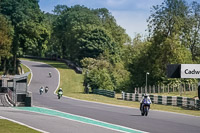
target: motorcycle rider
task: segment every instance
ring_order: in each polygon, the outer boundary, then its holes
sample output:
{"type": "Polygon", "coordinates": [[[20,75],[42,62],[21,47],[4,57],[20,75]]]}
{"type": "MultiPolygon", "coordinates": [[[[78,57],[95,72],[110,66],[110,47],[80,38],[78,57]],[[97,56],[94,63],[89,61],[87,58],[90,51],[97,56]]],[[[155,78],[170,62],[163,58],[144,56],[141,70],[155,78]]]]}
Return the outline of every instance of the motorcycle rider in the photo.
{"type": "Polygon", "coordinates": [[[49,76],[52,77],[51,71],[50,73],[49,71],[49,76]]]}
{"type": "Polygon", "coordinates": [[[58,98],[59,100],[61,96],[62,97],[63,92],[62,88],[59,88],[58,93],[58,98]]]}
{"type": "Polygon", "coordinates": [[[40,92],[40,96],[43,92],[44,90],[44,87],[42,85],[39,91],[40,92]]]}
{"type": "Polygon", "coordinates": [[[150,104],[152,103],[150,97],[146,94],[145,93],[140,102],[140,110],[141,112],[144,105],[149,106],[149,110],[150,108],[150,104]]]}
{"type": "Polygon", "coordinates": [[[62,88],[59,88],[58,93],[58,95],[60,91],[61,92],[63,93],[63,92],[62,88]]]}
{"type": "Polygon", "coordinates": [[[59,88],[58,93],[61,91],[62,92],[63,92],[62,88],[59,88]]]}
{"type": "Polygon", "coordinates": [[[49,89],[47,85],[45,88],[45,93],[47,93],[49,89]]]}

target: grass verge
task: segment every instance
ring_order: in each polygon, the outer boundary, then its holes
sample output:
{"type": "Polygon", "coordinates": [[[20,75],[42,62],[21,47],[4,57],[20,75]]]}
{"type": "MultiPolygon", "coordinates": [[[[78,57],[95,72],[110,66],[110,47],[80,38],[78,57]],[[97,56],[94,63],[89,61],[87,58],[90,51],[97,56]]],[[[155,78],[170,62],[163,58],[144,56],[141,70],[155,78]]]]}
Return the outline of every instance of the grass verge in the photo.
{"type": "Polygon", "coordinates": [[[198,92],[196,91],[185,91],[187,92],[183,92],[180,96],[180,93],[178,92],[162,93],[152,93],[152,95],[156,95],[165,96],[179,96],[184,97],[193,98],[198,96],[198,92]]]}
{"type": "MultiPolygon", "coordinates": [[[[21,64],[20,64],[22,68],[24,71],[24,73],[30,72],[29,67],[28,69],[25,65],[21,64]]],[[[29,83],[31,76],[31,72],[28,76],[28,83],[29,83]]]]}
{"type": "MultiPolygon", "coordinates": [[[[50,61],[31,59],[23,59],[25,60],[29,60],[33,61],[42,62],[46,63],[58,69],[61,75],[60,76],[60,87],[62,87],[64,92],[64,95],[67,96],[83,100],[93,101],[98,102],[116,105],[139,108],[139,102],[127,101],[120,100],[121,98],[121,94],[117,94],[116,97],[117,98],[111,98],[99,95],[91,94],[84,94],[83,79],[83,75],[79,74],[76,74],[73,69],[68,68],[66,64],[61,62],[54,61],[50,61]]],[[[190,110],[184,109],[180,107],[170,106],[154,104],[152,104],[151,107],[152,110],[159,110],[173,112],[187,114],[198,116],[200,116],[200,111],[194,110],[190,110]]]]}
{"type": "Polygon", "coordinates": [[[40,132],[27,127],[13,122],[3,119],[0,119],[0,133],[40,133],[40,132]]]}

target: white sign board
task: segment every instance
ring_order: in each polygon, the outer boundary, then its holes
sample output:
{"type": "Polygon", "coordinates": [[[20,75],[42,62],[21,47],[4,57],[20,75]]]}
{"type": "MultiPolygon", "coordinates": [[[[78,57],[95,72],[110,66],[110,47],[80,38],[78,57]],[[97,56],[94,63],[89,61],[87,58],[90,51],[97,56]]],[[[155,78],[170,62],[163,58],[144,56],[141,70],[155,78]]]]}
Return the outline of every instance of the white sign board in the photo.
{"type": "Polygon", "coordinates": [[[200,78],[200,64],[181,64],[181,78],[200,78]]]}

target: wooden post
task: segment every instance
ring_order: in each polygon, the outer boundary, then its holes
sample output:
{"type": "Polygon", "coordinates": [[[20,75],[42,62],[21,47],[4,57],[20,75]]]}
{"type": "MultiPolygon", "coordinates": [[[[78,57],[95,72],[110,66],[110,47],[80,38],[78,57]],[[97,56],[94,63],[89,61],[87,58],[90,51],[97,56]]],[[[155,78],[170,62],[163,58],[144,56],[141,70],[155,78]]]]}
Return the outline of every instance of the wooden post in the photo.
{"type": "Polygon", "coordinates": [[[179,91],[181,97],[182,95],[182,85],[180,83],[179,87],[179,91]]]}
{"type": "Polygon", "coordinates": [[[149,92],[151,95],[151,88],[153,87],[149,86],[149,92]]]}
{"type": "Polygon", "coordinates": [[[168,95],[169,93],[169,83],[168,85],[168,95]]]}
{"type": "Polygon", "coordinates": [[[162,89],[163,87],[163,94],[165,91],[165,86],[164,83],[162,89]]]}
{"type": "Polygon", "coordinates": [[[192,92],[193,90],[194,92],[194,88],[193,87],[194,87],[192,83],[192,92]]]}
{"type": "Polygon", "coordinates": [[[184,82],[184,86],[183,91],[185,95],[185,87],[186,87],[184,82]]]}
{"type": "Polygon", "coordinates": [[[188,87],[189,85],[189,91],[191,91],[191,87],[189,82],[188,87]]]}

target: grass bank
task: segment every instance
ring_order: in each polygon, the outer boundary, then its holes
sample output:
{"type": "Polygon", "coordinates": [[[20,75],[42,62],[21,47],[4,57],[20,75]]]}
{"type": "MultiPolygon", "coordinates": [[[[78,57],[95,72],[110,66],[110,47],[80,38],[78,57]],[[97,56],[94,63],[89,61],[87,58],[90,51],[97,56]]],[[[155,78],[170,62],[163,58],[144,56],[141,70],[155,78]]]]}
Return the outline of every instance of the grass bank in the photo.
{"type": "Polygon", "coordinates": [[[40,132],[27,127],[13,122],[3,119],[0,119],[0,133],[40,133],[40,132]]]}
{"type": "Polygon", "coordinates": [[[152,95],[157,95],[164,96],[168,95],[166,96],[179,96],[184,97],[193,98],[198,96],[198,91],[197,90],[195,91],[187,91],[183,92],[180,96],[180,93],[178,92],[162,93],[152,93],[152,95]]]}
{"type": "MultiPolygon", "coordinates": [[[[124,106],[131,107],[139,108],[139,102],[127,101],[125,101],[121,100],[121,94],[117,94],[116,97],[117,98],[111,98],[99,95],[91,94],[84,94],[83,79],[83,75],[75,73],[75,71],[69,68],[65,63],[54,61],[37,60],[33,59],[29,59],[27,60],[42,62],[46,63],[58,69],[61,75],[60,83],[60,87],[62,87],[64,92],[64,95],[67,96],[79,99],[93,101],[98,102],[124,106]]],[[[169,106],[154,104],[152,104],[151,107],[152,110],[159,110],[173,112],[188,114],[193,115],[200,116],[200,111],[194,110],[190,110],[184,109],[180,107],[169,106]]]]}
{"type": "MultiPolygon", "coordinates": [[[[29,67],[28,69],[25,65],[21,64],[20,65],[22,68],[24,72],[25,73],[30,72],[29,67]]],[[[31,72],[28,76],[28,83],[29,83],[31,76],[31,72]]]]}

